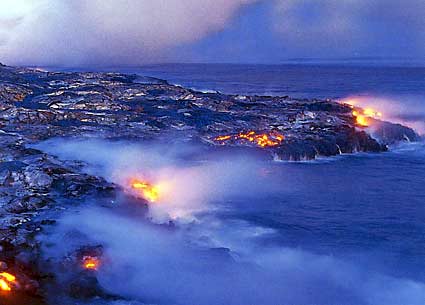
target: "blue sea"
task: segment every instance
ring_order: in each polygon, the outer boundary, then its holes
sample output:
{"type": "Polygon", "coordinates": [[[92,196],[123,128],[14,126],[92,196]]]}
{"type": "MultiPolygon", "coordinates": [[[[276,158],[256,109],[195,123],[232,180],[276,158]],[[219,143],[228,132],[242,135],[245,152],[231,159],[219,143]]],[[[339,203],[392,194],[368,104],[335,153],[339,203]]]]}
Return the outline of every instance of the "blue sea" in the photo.
{"type": "MultiPolygon", "coordinates": [[[[283,163],[272,166],[281,178],[286,190],[284,197],[271,195],[261,201],[248,204],[239,202],[231,203],[224,217],[239,218],[260,226],[274,229],[277,233],[264,240],[265,244],[277,243],[283,246],[336,257],[352,261],[356,266],[395,277],[425,282],[425,145],[419,143],[402,145],[387,153],[373,155],[363,154],[305,163],[283,163]]],[[[406,97],[416,96],[414,105],[418,114],[425,110],[425,68],[405,67],[389,67],[301,65],[190,65],[153,65],[140,68],[140,73],[166,79],[174,83],[200,90],[214,90],[232,94],[287,95],[298,98],[343,98],[349,96],[396,96],[399,101],[406,97]]],[[[409,107],[410,98],[406,98],[405,107],[409,107]]]]}
{"type": "MultiPolygon", "coordinates": [[[[212,209],[198,217],[196,224],[185,225],[197,241],[207,236],[220,246],[230,249],[233,259],[247,267],[233,269],[215,257],[207,264],[195,263],[203,261],[204,254],[187,254],[188,260],[179,257],[186,251],[176,247],[176,261],[171,253],[164,254],[165,269],[148,259],[141,258],[141,270],[163,274],[152,281],[163,281],[166,286],[161,289],[147,288],[152,300],[167,304],[205,304],[295,304],[377,304],[411,305],[425,303],[425,144],[420,142],[396,145],[387,153],[345,155],[306,162],[274,162],[261,165],[261,172],[277,186],[254,195],[241,187],[229,197],[222,200],[211,200],[212,209]],[[202,294],[184,286],[185,281],[195,290],[203,290],[202,294]],[[192,274],[192,262],[194,266],[199,277],[192,274]],[[182,279],[181,285],[174,284],[182,279]]],[[[349,96],[384,97],[397,104],[396,109],[406,109],[418,113],[416,120],[424,120],[421,114],[425,112],[425,69],[410,67],[381,67],[330,65],[281,65],[168,64],[145,66],[121,71],[162,78],[172,83],[204,91],[214,90],[231,94],[288,95],[297,98],[323,98],[341,99],[349,96]]],[[[138,300],[138,294],[132,290],[117,289],[138,300]]],[[[262,178],[253,177],[254,184],[263,185],[262,178]]],[[[157,254],[155,246],[145,248],[157,254]]],[[[138,279],[143,283],[153,279],[149,278],[138,279]]],[[[163,246],[170,250],[167,238],[163,246]]]]}
{"type": "MultiPolygon", "coordinates": [[[[303,249],[318,253],[359,260],[359,263],[392,275],[425,282],[425,145],[421,143],[407,143],[381,154],[360,154],[302,163],[284,163],[273,165],[273,169],[282,179],[287,193],[282,197],[270,195],[266,200],[241,206],[235,203],[226,216],[243,219],[258,225],[275,229],[280,233],[264,242],[277,242],[285,246],[303,249]]],[[[231,94],[270,95],[287,95],[297,98],[327,98],[338,99],[350,96],[374,96],[397,97],[397,103],[406,102],[402,107],[417,107],[413,111],[421,115],[425,110],[425,67],[392,67],[341,65],[239,65],[217,64],[164,64],[147,66],[137,69],[138,73],[165,79],[172,83],[200,90],[214,90],[231,94]]],[[[420,116],[420,120],[425,121],[425,116],[420,116]]]]}
{"type": "Polygon", "coordinates": [[[134,69],[125,69],[128,71],[165,79],[173,83],[200,90],[215,90],[225,93],[233,94],[262,95],[288,95],[295,98],[341,98],[351,95],[414,95],[425,96],[425,67],[399,67],[355,65],[315,65],[311,64],[263,65],[214,64],[161,64],[145,66],[134,69]]]}

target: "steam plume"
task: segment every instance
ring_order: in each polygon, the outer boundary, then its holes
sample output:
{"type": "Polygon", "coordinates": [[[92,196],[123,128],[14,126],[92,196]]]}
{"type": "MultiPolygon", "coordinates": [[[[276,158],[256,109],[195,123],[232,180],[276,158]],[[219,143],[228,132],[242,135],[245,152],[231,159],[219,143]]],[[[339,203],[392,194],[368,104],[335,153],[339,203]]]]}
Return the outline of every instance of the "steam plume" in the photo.
{"type": "MultiPolygon", "coordinates": [[[[185,160],[187,155],[198,155],[202,154],[196,147],[153,144],[136,144],[124,141],[113,142],[100,140],[89,140],[53,139],[36,146],[65,160],[80,160],[87,163],[86,171],[92,174],[103,176],[107,180],[118,184],[128,190],[130,186],[130,179],[135,178],[161,186],[158,204],[151,204],[150,209],[151,216],[157,221],[164,221],[170,219],[190,220],[195,213],[208,209],[208,204],[213,200],[222,200],[238,196],[246,196],[253,197],[270,192],[278,192],[284,188],[278,185],[266,173],[262,172],[263,164],[249,155],[237,156],[222,156],[208,162],[204,160],[192,161],[185,160]]],[[[205,159],[209,156],[203,152],[205,159]]]]}
{"type": "Polygon", "coordinates": [[[343,99],[342,101],[350,104],[364,108],[372,108],[382,113],[382,119],[407,126],[413,129],[421,135],[425,135],[425,108],[423,98],[424,97],[411,95],[412,96],[360,96],[362,97],[354,96],[343,99]]]}
{"type": "Polygon", "coordinates": [[[243,197],[243,204],[237,207],[242,211],[259,197],[262,204],[266,204],[266,195],[277,192],[285,183],[279,178],[279,185],[273,185],[273,179],[268,179],[267,169],[262,171],[263,161],[250,157],[215,159],[215,162],[188,162],[186,156],[198,153],[196,148],[163,146],[133,144],[126,142],[55,140],[37,146],[64,159],[83,160],[89,164],[88,171],[103,175],[110,180],[123,184],[125,172],[136,173],[140,170],[155,178],[171,179],[174,186],[171,197],[161,207],[165,213],[185,212],[204,209],[205,213],[199,215],[196,222],[179,222],[172,228],[150,224],[142,217],[121,207],[109,208],[96,208],[83,203],[78,212],[68,211],[58,223],[51,235],[45,237],[45,256],[59,261],[66,255],[87,244],[102,245],[104,249],[102,260],[106,262],[96,275],[102,288],[114,295],[119,295],[136,302],[162,304],[208,305],[235,304],[341,304],[422,304],[425,296],[425,285],[421,282],[389,276],[363,266],[357,262],[345,261],[324,255],[318,255],[299,250],[284,248],[277,243],[263,242],[278,232],[271,228],[256,226],[243,220],[220,217],[220,213],[208,209],[212,199],[226,199],[234,195],[243,197]]]}
{"type": "Polygon", "coordinates": [[[118,294],[130,299],[149,303],[194,305],[255,304],[271,305],[280,303],[285,304],[386,304],[390,305],[403,304],[420,305],[425,297],[425,284],[418,282],[386,276],[328,256],[316,255],[302,251],[285,248],[270,248],[255,244],[255,239],[239,237],[240,249],[231,239],[226,242],[228,249],[220,248],[222,236],[231,236],[237,228],[234,223],[230,228],[223,223],[215,224],[215,230],[205,230],[210,222],[197,225],[189,224],[190,228],[182,227],[176,230],[165,230],[152,226],[130,216],[116,215],[111,211],[95,209],[89,209],[76,215],[69,215],[60,221],[61,226],[57,229],[55,234],[49,237],[51,247],[47,254],[51,256],[60,256],[64,254],[64,245],[76,244],[78,236],[86,236],[94,243],[100,243],[105,246],[104,260],[109,262],[99,270],[97,277],[102,287],[111,293],[118,294]]]}

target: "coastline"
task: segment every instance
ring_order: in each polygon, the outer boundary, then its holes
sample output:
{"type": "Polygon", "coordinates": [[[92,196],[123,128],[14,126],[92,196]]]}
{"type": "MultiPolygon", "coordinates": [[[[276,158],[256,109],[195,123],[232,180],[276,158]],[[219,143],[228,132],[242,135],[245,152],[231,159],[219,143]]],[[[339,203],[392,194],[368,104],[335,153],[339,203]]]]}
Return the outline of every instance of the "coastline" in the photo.
{"type": "Polygon", "coordinates": [[[408,133],[412,141],[420,139],[410,128],[374,119],[375,123],[391,133],[383,132],[387,137],[381,141],[375,139],[357,124],[351,106],[328,100],[293,99],[287,96],[282,97],[229,95],[218,93],[205,93],[169,84],[165,81],[117,73],[71,73],[49,72],[32,69],[0,66],[0,111],[2,156],[0,182],[3,194],[1,208],[3,214],[1,243],[2,249],[0,260],[8,265],[4,270],[11,270],[21,275],[19,280],[26,284],[22,293],[36,296],[43,295],[44,291],[36,281],[43,282],[46,275],[38,269],[40,245],[36,238],[37,233],[54,224],[54,219],[41,217],[51,208],[59,210],[64,201],[75,203],[101,195],[114,197],[123,191],[120,187],[101,178],[83,173],[78,163],[62,162],[55,157],[30,146],[52,138],[101,138],[113,141],[123,139],[137,141],[196,144],[213,149],[248,149],[266,155],[271,159],[290,160],[314,159],[318,156],[333,156],[346,153],[387,151],[387,144],[403,140],[408,133]]]}

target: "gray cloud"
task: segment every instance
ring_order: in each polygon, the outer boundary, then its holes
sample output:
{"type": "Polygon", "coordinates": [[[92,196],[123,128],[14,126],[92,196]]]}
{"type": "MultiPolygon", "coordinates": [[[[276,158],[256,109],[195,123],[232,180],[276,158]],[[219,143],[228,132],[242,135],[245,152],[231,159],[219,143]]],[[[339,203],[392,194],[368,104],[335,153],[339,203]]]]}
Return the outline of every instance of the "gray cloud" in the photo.
{"type": "MultiPolygon", "coordinates": [[[[39,0],[31,10],[21,10],[21,23],[12,29],[6,29],[0,23],[0,32],[8,32],[7,42],[0,49],[0,56],[5,62],[16,64],[24,63],[77,65],[86,64],[134,64],[164,59],[169,53],[168,48],[181,44],[193,42],[200,39],[209,33],[222,30],[241,6],[255,1],[253,0],[158,0],[154,1],[144,0],[76,0],[72,1],[58,0],[39,0]]],[[[0,15],[4,21],[8,16],[0,15]]]]}
{"type": "Polygon", "coordinates": [[[326,0],[322,1],[308,0],[275,0],[275,9],[273,13],[273,25],[288,53],[292,55],[315,57],[350,56],[422,56],[425,46],[425,2],[420,0],[399,1],[395,0],[326,0]]]}
{"type": "Polygon", "coordinates": [[[399,1],[395,0],[236,0],[75,0],[1,0],[0,5],[0,60],[10,64],[28,64],[70,66],[97,65],[134,65],[151,62],[204,60],[213,62],[224,61],[277,62],[288,57],[311,58],[371,57],[398,57],[422,59],[425,49],[425,2],[421,0],[399,1]],[[245,6],[253,3],[252,10],[240,10],[245,6]],[[238,13],[242,14],[238,20],[238,13]]]}

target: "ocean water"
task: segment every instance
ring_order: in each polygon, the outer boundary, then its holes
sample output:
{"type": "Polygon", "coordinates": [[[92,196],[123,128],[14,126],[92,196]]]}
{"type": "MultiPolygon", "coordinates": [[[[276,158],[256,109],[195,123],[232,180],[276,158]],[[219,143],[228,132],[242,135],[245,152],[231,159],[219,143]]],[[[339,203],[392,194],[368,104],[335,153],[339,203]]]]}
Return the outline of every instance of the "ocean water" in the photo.
{"type": "MultiPolygon", "coordinates": [[[[268,162],[246,159],[224,163],[224,167],[199,176],[189,176],[189,184],[181,188],[190,193],[193,188],[203,188],[193,181],[209,183],[213,180],[222,181],[223,185],[207,196],[188,198],[207,201],[207,208],[200,213],[195,213],[195,219],[182,223],[180,233],[153,232],[140,226],[132,217],[116,218],[106,212],[99,224],[93,224],[93,218],[101,218],[99,211],[64,221],[99,237],[96,241],[110,245],[109,255],[118,259],[113,261],[113,271],[100,272],[99,279],[102,286],[114,293],[124,295],[134,301],[169,304],[301,304],[391,304],[398,305],[423,304],[425,300],[425,143],[402,143],[385,153],[344,155],[307,162],[268,162]],[[239,267],[233,268],[220,253],[212,257],[191,247],[205,243],[221,248],[227,248],[239,267]],[[116,270],[127,270],[129,264],[134,272],[120,279],[116,270]],[[125,228],[124,233],[110,226],[115,221],[125,228]],[[122,242],[117,245],[113,244],[118,235],[122,242]],[[117,285],[121,280],[129,285],[117,285]]],[[[165,79],[173,83],[201,90],[218,90],[226,93],[288,95],[300,98],[344,98],[348,96],[376,96],[397,97],[388,101],[398,105],[395,109],[415,108],[413,112],[425,113],[425,70],[420,68],[309,66],[177,65],[154,65],[124,71],[165,79]]],[[[115,160],[104,159],[88,158],[59,143],[55,145],[47,145],[48,151],[66,159],[82,159],[88,163],[117,164],[115,160]]],[[[108,144],[103,144],[92,151],[104,151],[108,144]]],[[[118,152],[110,151],[106,156],[115,156],[118,152]]]]}
{"type": "Polygon", "coordinates": [[[356,99],[356,103],[360,106],[377,109],[384,114],[384,118],[394,122],[404,124],[414,128],[421,134],[425,134],[425,67],[399,66],[377,66],[348,64],[344,65],[340,64],[302,64],[268,65],[196,64],[161,64],[122,70],[128,72],[151,76],[167,80],[172,83],[202,91],[218,91],[230,94],[289,96],[294,98],[323,99],[331,98],[335,100],[356,99]]]}
{"type": "Polygon", "coordinates": [[[397,277],[407,278],[425,282],[425,144],[404,144],[389,153],[349,155],[310,162],[295,163],[287,162],[272,164],[268,169],[271,176],[282,183],[283,193],[269,194],[258,200],[241,199],[227,202],[225,212],[220,215],[227,218],[241,219],[261,227],[270,228],[275,231],[262,241],[266,247],[275,244],[287,247],[301,249],[317,254],[330,255],[352,261],[356,265],[397,277]]]}
{"type": "MultiPolygon", "coordinates": [[[[228,210],[221,217],[244,220],[257,226],[274,229],[274,233],[263,240],[264,245],[278,244],[284,247],[296,248],[323,255],[330,255],[353,262],[356,266],[395,277],[425,282],[425,144],[404,144],[385,154],[347,156],[306,163],[280,163],[271,165],[271,169],[284,185],[284,195],[271,193],[261,200],[246,201],[242,199],[227,203],[228,210]]],[[[325,98],[340,99],[348,96],[395,97],[395,103],[405,103],[402,108],[415,107],[414,111],[418,114],[425,112],[425,69],[410,67],[390,67],[295,65],[272,66],[244,65],[153,65],[140,68],[140,73],[166,79],[173,83],[201,90],[216,90],[226,93],[236,94],[287,95],[299,98],[325,98]]],[[[419,119],[425,121],[425,116],[419,119]]]]}
{"type": "MultiPolygon", "coordinates": [[[[422,142],[393,148],[390,152],[382,154],[361,154],[303,163],[287,163],[273,164],[272,169],[286,186],[285,196],[275,196],[271,194],[263,201],[249,204],[232,202],[226,217],[240,218],[261,226],[272,228],[279,232],[265,242],[277,242],[285,246],[306,249],[315,253],[330,254],[345,257],[368,258],[373,267],[389,273],[425,282],[425,146],[422,142]]],[[[165,79],[171,82],[199,90],[215,90],[231,94],[286,95],[298,98],[326,98],[339,99],[352,96],[375,97],[386,97],[395,103],[403,110],[409,109],[417,114],[420,120],[425,123],[425,67],[383,67],[324,65],[250,65],[166,64],[141,67],[138,73],[165,79]]]]}
{"type": "Polygon", "coordinates": [[[297,98],[341,98],[353,95],[376,95],[393,96],[404,95],[425,96],[425,67],[376,67],[348,65],[344,66],[336,65],[250,65],[208,64],[162,64],[145,66],[134,69],[126,69],[129,71],[160,78],[165,79],[173,83],[200,90],[217,90],[224,93],[235,94],[280,95],[287,95],[297,98]]]}

